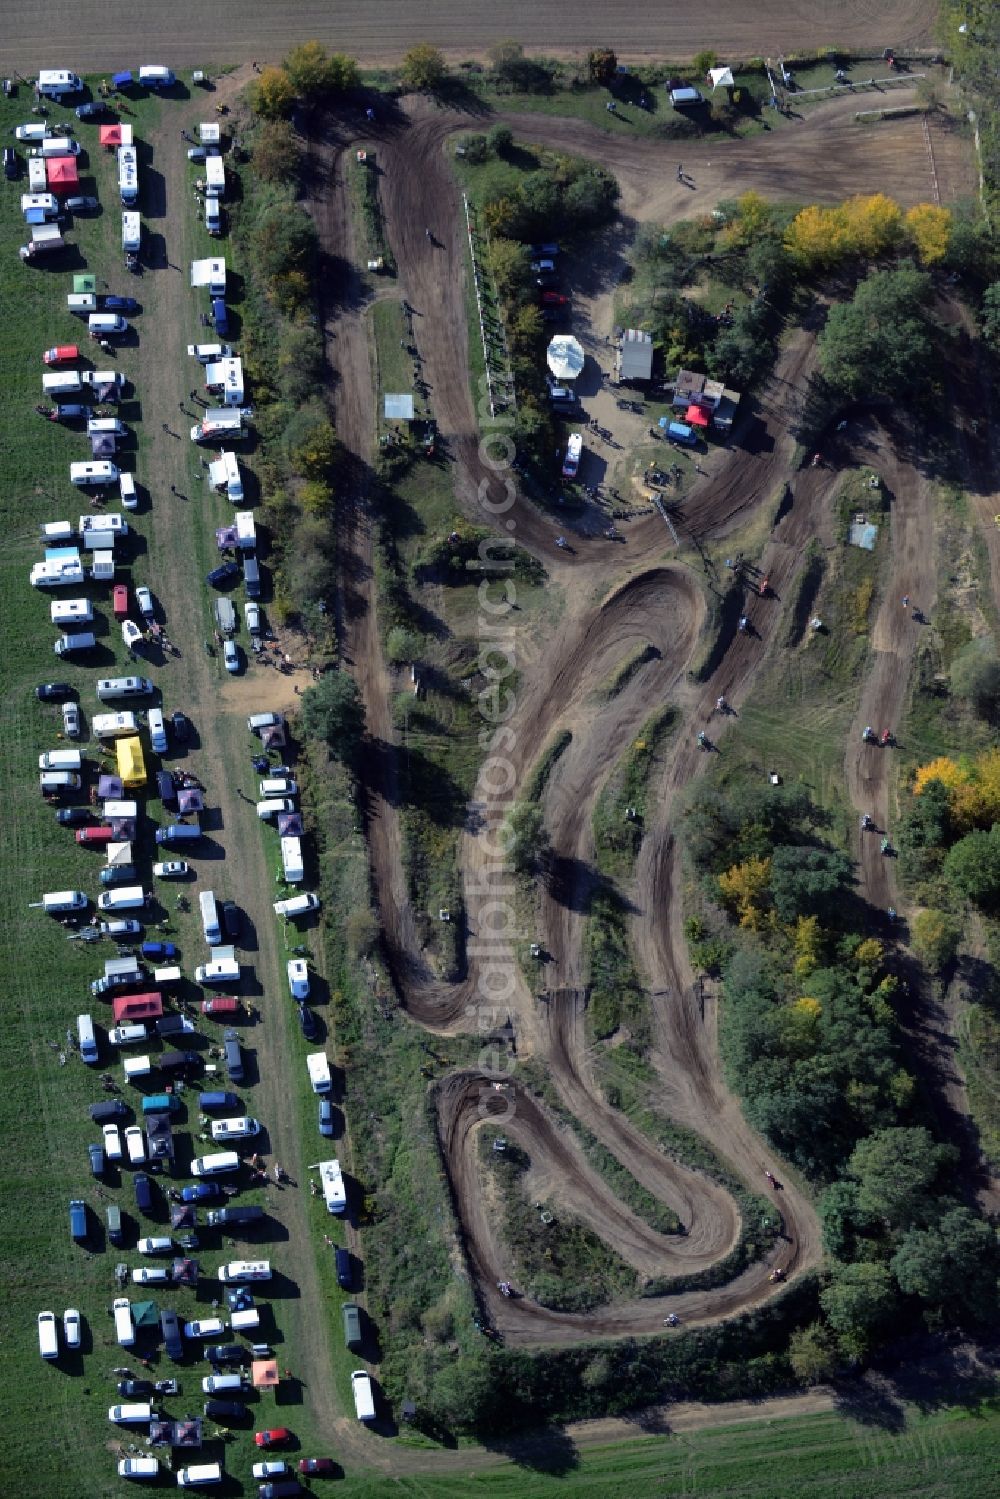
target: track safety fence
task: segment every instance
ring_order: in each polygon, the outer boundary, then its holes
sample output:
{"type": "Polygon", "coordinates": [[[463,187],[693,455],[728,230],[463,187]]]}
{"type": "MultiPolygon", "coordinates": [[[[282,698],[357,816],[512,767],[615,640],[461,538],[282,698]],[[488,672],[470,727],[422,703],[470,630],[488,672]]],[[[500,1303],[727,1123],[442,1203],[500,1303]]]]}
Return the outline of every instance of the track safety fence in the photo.
{"type": "Polygon", "coordinates": [[[467,193],[463,194],[469,249],[472,265],[478,318],[485,365],[490,414],[495,417],[499,409],[516,409],[516,397],[508,347],[500,307],[500,300],[488,266],[489,236],[478,228],[475,212],[471,205],[467,193]]]}

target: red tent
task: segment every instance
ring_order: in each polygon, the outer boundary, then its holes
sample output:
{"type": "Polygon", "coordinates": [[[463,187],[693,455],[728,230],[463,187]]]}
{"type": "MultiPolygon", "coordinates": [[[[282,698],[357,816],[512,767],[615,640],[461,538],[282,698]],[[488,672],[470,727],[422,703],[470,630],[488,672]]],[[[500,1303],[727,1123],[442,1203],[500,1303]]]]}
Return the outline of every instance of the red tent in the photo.
{"type": "Polygon", "coordinates": [[[79,179],[76,158],[72,156],[58,156],[46,159],[46,177],[49,190],[54,193],[71,193],[79,188],[79,179]]]}
{"type": "Polygon", "coordinates": [[[696,426],[707,428],[710,424],[710,416],[702,407],[696,404],[691,404],[687,410],[685,419],[687,423],[696,426]]]}
{"type": "Polygon", "coordinates": [[[110,150],[120,145],[122,140],[122,127],[120,123],[110,125],[100,125],[99,130],[99,142],[102,147],[110,150]]]}

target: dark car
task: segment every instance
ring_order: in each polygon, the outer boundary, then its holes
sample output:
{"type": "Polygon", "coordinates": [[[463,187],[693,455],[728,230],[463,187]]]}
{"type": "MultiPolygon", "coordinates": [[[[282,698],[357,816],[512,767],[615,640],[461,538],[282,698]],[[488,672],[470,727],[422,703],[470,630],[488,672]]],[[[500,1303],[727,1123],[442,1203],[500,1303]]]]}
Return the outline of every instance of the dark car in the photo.
{"type": "Polygon", "coordinates": [[[234,941],[239,938],[241,931],[241,915],[239,909],[233,901],[227,900],[222,903],[221,910],[222,923],[225,935],[234,941]]]}
{"type": "Polygon", "coordinates": [[[338,1247],[335,1250],[335,1265],[338,1284],[342,1289],[349,1290],[353,1288],[353,1264],[351,1254],[346,1248],[338,1247]]]}
{"type": "Polygon", "coordinates": [[[232,1344],[220,1344],[207,1346],[204,1351],[204,1355],[209,1362],[215,1364],[240,1364],[244,1362],[247,1356],[247,1351],[242,1345],[232,1344]]]}
{"type": "Polygon", "coordinates": [[[3,153],[4,176],[9,180],[16,180],[20,172],[20,159],[13,147],[5,147],[3,153]]]}
{"type": "Polygon", "coordinates": [[[66,210],[75,214],[92,213],[98,211],[100,206],[98,198],[92,196],[82,195],[66,198],[63,205],[66,210]]]}
{"type": "Polygon", "coordinates": [[[139,1210],[147,1214],[153,1209],[153,1184],[150,1176],[140,1172],[134,1176],[134,1188],[136,1203],[139,1210]]]}
{"type": "Polygon", "coordinates": [[[88,808],[71,807],[59,809],[56,813],[56,820],[58,824],[66,826],[82,826],[88,824],[92,821],[92,815],[88,808]]]}
{"type": "Polygon", "coordinates": [[[227,337],[229,333],[228,313],[223,298],[213,298],[212,303],[212,313],[215,331],[218,337],[223,338],[227,337]]]}
{"type": "Polygon", "coordinates": [[[240,570],[238,565],[235,561],[229,560],[215,568],[207,575],[206,580],[209,585],[219,587],[239,577],[240,570]]]}
{"type": "Polygon", "coordinates": [[[158,1065],[161,1070],[168,1071],[199,1067],[203,1064],[203,1060],[199,1052],[192,1050],[169,1050],[161,1053],[158,1059],[158,1065]]]}
{"type": "Polygon", "coordinates": [[[103,1173],[105,1164],[103,1147],[99,1144],[93,1143],[88,1146],[88,1151],[91,1171],[94,1177],[100,1177],[103,1173]]]}
{"type": "Polygon", "coordinates": [[[299,1473],[314,1475],[335,1476],[337,1472],[337,1466],[331,1458],[301,1458],[298,1463],[298,1469],[299,1473]]]}
{"type": "Polygon", "coordinates": [[[217,1201],[223,1195],[221,1186],[215,1182],[202,1182],[187,1186],[181,1189],[181,1200],[186,1203],[192,1203],[208,1201],[217,1201]]]}
{"type": "Polygon", "coordinates": [[[101,299],[102,311],[128,315],[134,315],[140,311],[140,305],[137,300],[131,297],[112,295],[104,295],[101,299]]]}
{"type": "Polygon", "coordinates": [[[313,1012],[304,1004],[298,1004],[299,1021],[304,1038],[308,1041],[316,1041],[320,1035],[320,1030],[318,1022],[313,1012]]]}
{"type": "Polygon", "coordinates": [[[143,957],[147,959],[172,960],[178,956],[178,950],[175,944],[168,942],[161,942],[152,941],[142,943],[140,950],[143,957]]]}
{"type": "Polygon", "coordinates": [[[116,1388],[119,1395],[125,1397],[142,1397],[152,1395],[154,1391],[154,1384],[149,1380],[128,1378],[118,1382],[116,1388]]]}
{"type": "Polygon", "coordinates": [[[204,1414],[206,1418],[217,1422],[242,1424],[250,1420],[252,1415],[246,1406],[237,1401],[209,1400],[204,1403],[204,1414]]]}
{"type": "Polygon", "coordinates": [[[130,1111],[127,1105],[120,1099],[114,1099],[90,1105],[89,1114],[92,1121],[101,1124],[128,1117],[130,1111]]]}
{"type": "Polygon", "coordinates": [[[187,742],[190,736],[190,722],[182,711],[175,711],[171,716],[170,722],[173,733],[179,742],[187,742]]]}
{"type": "Polygon", "coordinates": [[[171,1308],[163,1308],[160,1313],[160,1326],[166,1352],[171,1359],[176,1361],[184,1357],[184,1352],[179,1319],[176,1312],[171,1308]]]}
{"type": "Polygon", "coordinates": [[[176,801],[177,791],[170,773],[165,771],[157,771],[156,779],[157,794],[166,806],[173,805],[176,801]]]}
{"type": "Polygon", "coordinates": [[[63,682],[49,682],[38,685],[35,690],[36,697],[42,701],[53,701],[60,702],[78,697],[76,691],[71,684],[63,682]]]}
{"type": "Polygon", "coordinates": [[[108,113],[107,106],[103,100],[101,101],[87,102],[76,107],[75,114],[80,119],[99,118],[108,113]]]}
{"type": "Polygon", "coordinates": [[[321,1136],[332,1137],[335,1132],[335,1120],[334,1107],[330,1099],[320,1099],[318,1106],[318,1129],[321,1136]]]}
{"type": "Polygon", "coordinates": [[[304,1495],[307,1491],[301,1487],[297,1480],[293,1478],[280,1478],[261,1483],[258,1488],[258,1499],[293,1499],[297,1496],[304,1495]]]}

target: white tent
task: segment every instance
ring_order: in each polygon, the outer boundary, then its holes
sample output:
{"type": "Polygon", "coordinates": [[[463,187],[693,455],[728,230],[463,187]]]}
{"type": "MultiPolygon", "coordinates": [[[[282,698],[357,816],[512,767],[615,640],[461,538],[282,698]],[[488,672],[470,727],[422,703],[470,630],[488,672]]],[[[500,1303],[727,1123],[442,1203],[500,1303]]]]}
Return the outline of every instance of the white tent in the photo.
{"type": "Polygon", "coordinates": [[[709,70],[709,77],[712,84],[713,90],[722,87],[731,88],[735,87],[733,74],[731,68],[727,67],[717,67],[709,70]]]}
{"type": "Polygon", "coordinates": [[[567,335],[561,335],[552,339],[547,349],[547,363],[549,371],[560,383],[573,382],[582,371],[585,359],[584,350],[576,339],[567,335]]]}

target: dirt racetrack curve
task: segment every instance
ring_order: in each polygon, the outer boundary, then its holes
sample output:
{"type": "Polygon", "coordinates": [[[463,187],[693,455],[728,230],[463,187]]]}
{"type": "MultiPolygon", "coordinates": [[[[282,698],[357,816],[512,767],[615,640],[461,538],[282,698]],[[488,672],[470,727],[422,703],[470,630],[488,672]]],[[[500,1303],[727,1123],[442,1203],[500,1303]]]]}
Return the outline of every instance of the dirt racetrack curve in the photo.
{"type": "Polygon", "coordinates": [[[935,0],[760,0],[719,0],[709,8],[691,6],[684,0],[631,0],[610,19],[607,0],[577,0],[570,10],[532,0],[510,0],[501,7],[478,0],[358,0],[337,7],[324,0],[219,0],[213,6],[178,0],[159,8],[127,0],[48,0],[41,29],[38,6],[23,0],[4,0],[0,41],[0,67],[6,73],[47,67],[92,72],[159,62],[172,67],[219,67],[238,57],[277,63],[294,45],[312,38],[369,64],[395,61],[413,44],[429,40],[457,58],[483,54],[493,42],[513,36],[530,52],[558,55],[581,54],[594,46],[611,45],[625,60],[668,55],[682,60],[708,48],[740,58],[837,45],[879,53],[887,44],[901,51],[934,47],[935,0]]]}

